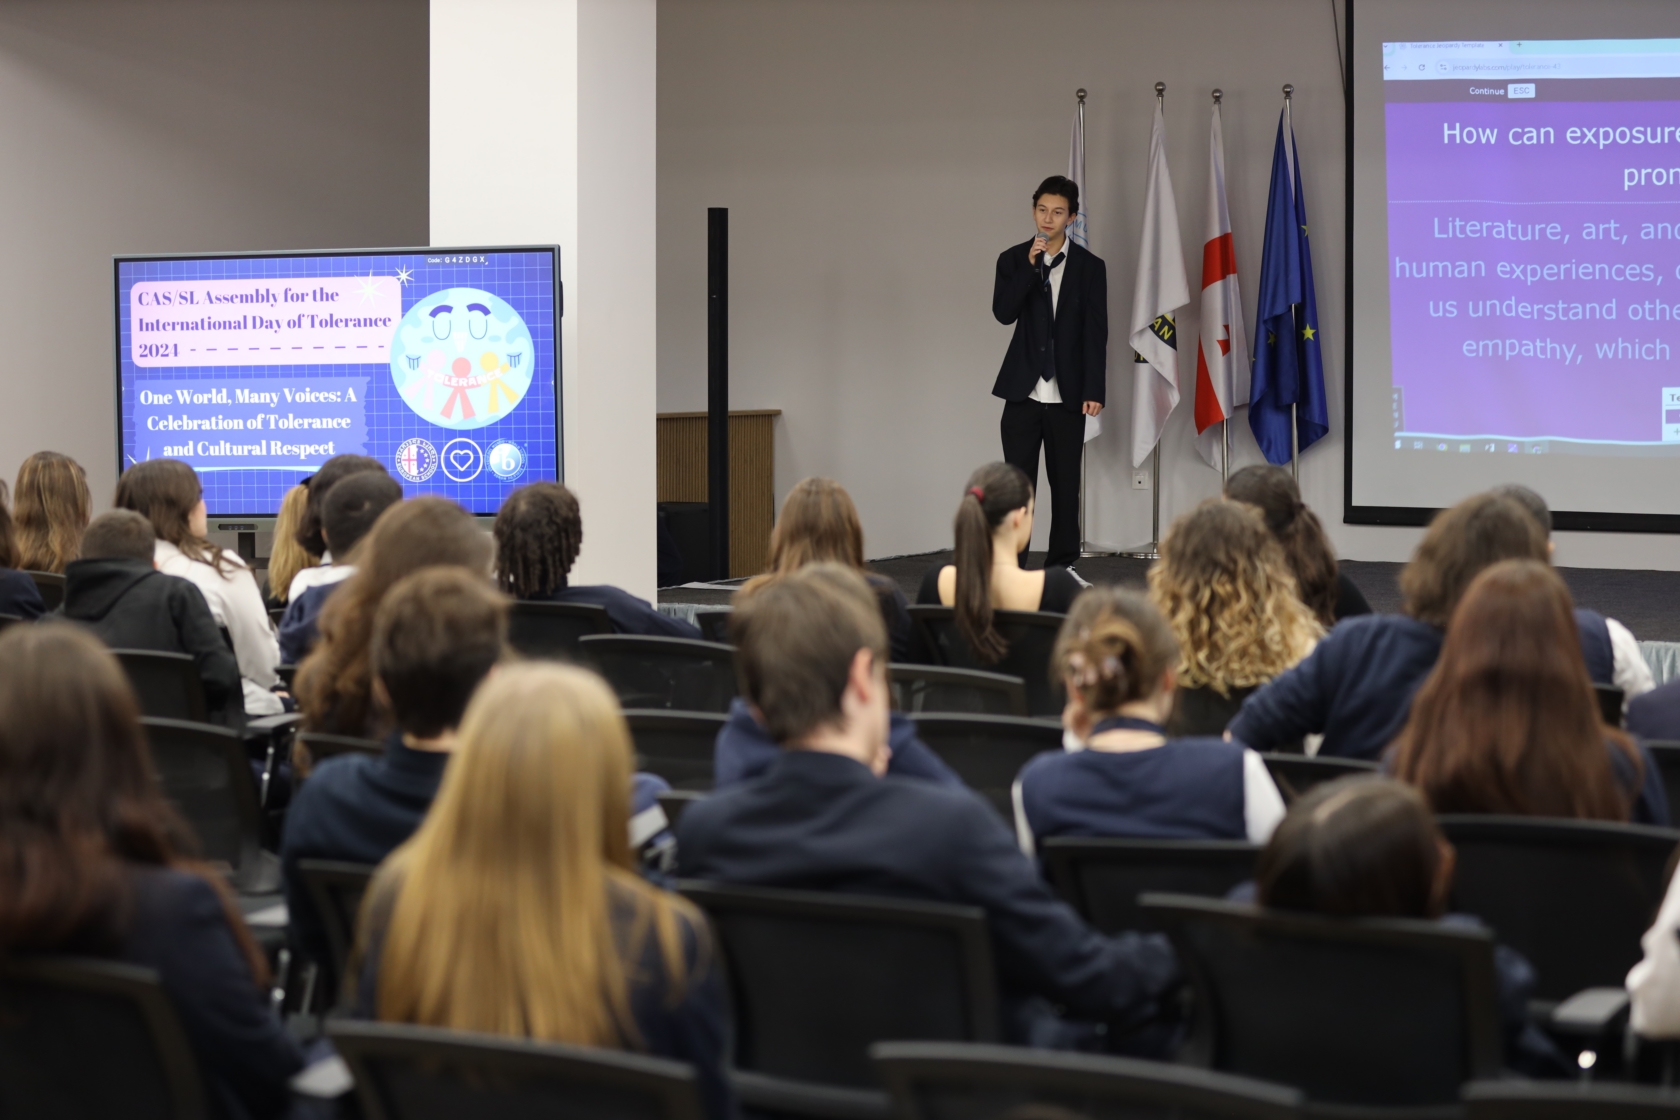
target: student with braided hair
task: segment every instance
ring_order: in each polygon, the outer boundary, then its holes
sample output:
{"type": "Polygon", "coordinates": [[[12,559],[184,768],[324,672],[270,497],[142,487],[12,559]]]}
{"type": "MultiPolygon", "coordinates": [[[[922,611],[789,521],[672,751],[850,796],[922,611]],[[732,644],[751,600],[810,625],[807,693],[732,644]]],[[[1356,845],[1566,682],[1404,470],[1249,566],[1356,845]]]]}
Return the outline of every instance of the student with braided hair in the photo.
{"type": "Polygon", "coordinates": [[[1180,653],[1171,627],[1147,598],[1135,592],[1107,587],[1088,590],[1074,603],[1052,653],[1052,669],[1066,684],[1068,703],[1062,721],[1071,736],[1084,744],[1084,750],[1042,753],[1026,765],[1013,788],[1020,845],[1030,854],[1046,836],[1068,836],[1152,839],[1233,839],[1264,843],[1285,814],[1283,801],[1261,758],[1245,746],[1216,737],[1169,738],[1165,725],[1173,708],[1180,653]]]}
{"type": "Polygon", "coordinates": [[[517,599],[603,606],[618,633],[700,639],[702,633],[690,623],[664,615],[645,601],[611,585],[570,586],[569,573],[581,549],[583,534],[580,506],[575,495],[561,483],[539,482],[518,489],[504,502],[494,522],[497,576],[502,591],[517,599]]]}

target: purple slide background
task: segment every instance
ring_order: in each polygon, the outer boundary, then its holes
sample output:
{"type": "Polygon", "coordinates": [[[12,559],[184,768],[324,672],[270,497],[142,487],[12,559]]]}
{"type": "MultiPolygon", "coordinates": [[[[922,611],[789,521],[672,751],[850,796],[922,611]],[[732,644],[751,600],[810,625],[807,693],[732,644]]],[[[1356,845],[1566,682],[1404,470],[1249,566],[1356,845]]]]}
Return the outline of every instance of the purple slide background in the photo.
{"type": "Polygon", "coordinates": [[[1390,288],[1393,382],[1404,389],[1405,429],[1410,432],[1609,441],[1657,441],[1663,438],[1662,388],[1680,385],[1680,240],[1641,240],[1643,222],[1680,224],[1680,183],[1624,189],[1624,168],[1680,168],[1680,143],[1594,146],[1567,143],[1569,127],[1680,126],[1680,102],[1555,102],[1391,103],[1386,105],[1390,288]],[[1512,299],[1533,304],[1615,303],[1615,319],[1571,321],[1469,315],[1471,302],[1512,299]],[[1597,263],[1650,268],[1649,280],[1501,279],[1500,263],[1516,266],[1597,263]],[[1452,219],[1559,225],[1558,240],[1451,239],[1434,235],[1452,219]],[[1539,341],[1549,354],[1572,347],[1578,358],[1465,356],[1464,343],[1539,341]],[[1397,260],[1413,264],[1484,261],[1482,277],[1417,279],[1397,275],[1397,260]],[[1498,129],[1497,144],[1443,143],[1443,125],[1498,129]],[[1552,126],[1557,140],[1547,145],[1521,146],[1506,142],[1510,128],[1552,126]],[[1599,357],[1597,343],[1638,342],[1654,360],[1599,357]],[[1615,240],[1584,239],[1583,228],[1590,223],[1607,233],[1615,221],[1615,240]]]}

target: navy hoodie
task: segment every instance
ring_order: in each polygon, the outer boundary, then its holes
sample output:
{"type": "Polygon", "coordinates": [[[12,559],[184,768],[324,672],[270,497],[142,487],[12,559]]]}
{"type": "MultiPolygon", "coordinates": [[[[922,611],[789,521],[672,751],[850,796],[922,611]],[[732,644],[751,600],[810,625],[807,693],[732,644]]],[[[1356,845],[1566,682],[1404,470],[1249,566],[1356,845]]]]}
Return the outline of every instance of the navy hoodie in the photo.
{"type": "MultiPolygon", "coordinates": [[[[721,789],[759,777],[783,752],[753,715],[745,700],[738,698],[732,702],[728,721],[717,735],[714,757],[714,788],[721,789]]],[[[917,737],[914,722],[897,712],[891,714],[889,741],[892,752],[887,771],[889,775],[921,779],[948,786],[963,787],[962,781],[937,754],[917,737]]]]}

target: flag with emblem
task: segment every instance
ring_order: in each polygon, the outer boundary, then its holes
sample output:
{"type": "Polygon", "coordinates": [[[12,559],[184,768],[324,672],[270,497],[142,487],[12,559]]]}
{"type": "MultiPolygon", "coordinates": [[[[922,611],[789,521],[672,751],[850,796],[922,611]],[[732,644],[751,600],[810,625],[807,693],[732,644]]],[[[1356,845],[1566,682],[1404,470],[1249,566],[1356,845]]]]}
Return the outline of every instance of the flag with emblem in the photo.
{"type": "Polygon", "coordinates": [[[1132,427],[1132,466],[1141,466],[1158,443],[1168,419],[1180,399],[1177,371],[1177,329],[1173,312],[1190,301],[1175,201],[1166,160],[1162,103],[1158,98],[1152,127],[1144,219],[1133,304],[1130,340],[1134,353],[1134,393],[1132,427]]]}
{"type": "Polygon", "coordinates": [[[1289,105],[1287,101],[1278,126],[1265,229],[1258,302],[1257,351],[1253,367],[1249,424],[1267,461],[1280,465],[1292,461],[1291,417],[1293,410],[1299,449],[1303,451],[1328,433],[1329,425],[1307,219],[1289,105]]]}
{"type": "Polygon", "coordinates": [[[1230,420],[1236,408],[1248,404],[1250,384],[1249,359],[1225,186],[1221,110],[1217,101],[1212,108],[1206,238],[1202,264],[1200,315],[1193,413],[1197,431],[1196,445],[1203,459],[1216,470],[1224,469],[1224,432],[1219,425],[1230,420]]]}
{"type": "MultiPolygon", "coordinates": [[[[1067,177],[1072,180],[1078,189],[1080,197],[1080,209],[1066,227],[1066,238],[1084,249],[1089,249],[1087,226],[1088,197],[1085,188],[1085,149],[1083,100],[1084,90],[1080,90],[1080,100],[1073,123],[1067,177]]],[[[1102,433],[1102,417],[1086,415],[1083,439],[1086,443],[1102,433]]]]}

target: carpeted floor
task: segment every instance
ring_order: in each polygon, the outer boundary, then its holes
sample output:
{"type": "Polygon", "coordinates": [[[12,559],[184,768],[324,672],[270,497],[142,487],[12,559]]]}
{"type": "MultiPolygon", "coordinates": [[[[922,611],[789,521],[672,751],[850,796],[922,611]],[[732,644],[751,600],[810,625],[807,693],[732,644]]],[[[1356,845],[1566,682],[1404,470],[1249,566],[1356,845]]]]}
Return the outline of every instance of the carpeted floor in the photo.
{"type": "MultiPolygon", "coordinates": [[[[1579,604],[1622,622],[1642,641],[1680,641],[1680,573],[1642,570],[1559,568],[1579,604]]],[[[1399,563],[1350,561],[1342,561],[1342,569],[1359,587],[1376,612],[1394,612],[1400,609],[1399,563]]],[[[1143,586],[1150,561],[1115,557],[1096,557],[1082,560],[1077,567],[1084,578],[1094,583],[1143,586]]],[[[950,552],[935,552],[872,562],[869,567],[896,580],[913,603],[923,575],[929,567],[950,562],[950,552]]],[[[659,602],[726,605],[734,591],[729,587],[715,586],[703,588],[669,588],[659,591],[659,602]]],[[[1029,567],[1042,563],[1042,554],[1029,554],[1029,567]]]]}

